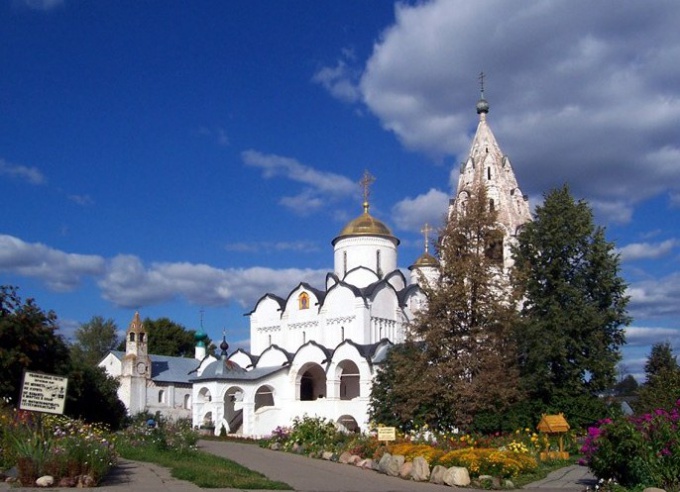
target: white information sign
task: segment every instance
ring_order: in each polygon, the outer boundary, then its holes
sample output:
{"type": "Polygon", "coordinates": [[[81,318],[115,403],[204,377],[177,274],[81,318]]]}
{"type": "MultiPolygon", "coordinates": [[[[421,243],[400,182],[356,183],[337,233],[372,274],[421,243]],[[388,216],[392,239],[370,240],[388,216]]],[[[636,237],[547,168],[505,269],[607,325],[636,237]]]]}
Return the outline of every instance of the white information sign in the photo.
{"type": "Polygon", "coordinates": [[[57,414],[63,414],[67,388],[68,378],[54,375],[26,371],[24,377],[19,408],[25,410],[43,412],[57,414]]]}

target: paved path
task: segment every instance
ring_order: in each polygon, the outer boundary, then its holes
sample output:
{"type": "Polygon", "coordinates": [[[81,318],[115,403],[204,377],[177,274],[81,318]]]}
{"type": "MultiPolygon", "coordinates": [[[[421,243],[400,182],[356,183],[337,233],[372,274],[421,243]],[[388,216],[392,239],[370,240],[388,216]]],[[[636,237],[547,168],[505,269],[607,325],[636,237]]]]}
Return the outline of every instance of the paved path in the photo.
{"type": "MultiPolygon", "coordinates": [[[[453,487],[409,481],[348,465],[310,458],[289,453],[271,451],[252,444],[214,441],[199,441],[199,447],[203,450],[229,459],[261,473],[271,479],[287,483],[297,492],[452,492],[453,487]]],[[[201,489],[192,483],[172,478],[168,469],[149,463],[121,460],[120,465],[107,478],[101,486],[93,490],[97,492],[167,492],[234,492],[240,489],[201,489]]],[[[558,492],[581,491],[595,482],[585,467],[572,466],[553,472],[545,479],[524,487],[536,492],[558,492]]],[[[7,483],[0,483],[0,492],[13,490],[30,491],[46,490],[38,488],[11,489],[7,483]]],[[[75,489],[50,488],[51,491],[67,492],[75,489]]]]}

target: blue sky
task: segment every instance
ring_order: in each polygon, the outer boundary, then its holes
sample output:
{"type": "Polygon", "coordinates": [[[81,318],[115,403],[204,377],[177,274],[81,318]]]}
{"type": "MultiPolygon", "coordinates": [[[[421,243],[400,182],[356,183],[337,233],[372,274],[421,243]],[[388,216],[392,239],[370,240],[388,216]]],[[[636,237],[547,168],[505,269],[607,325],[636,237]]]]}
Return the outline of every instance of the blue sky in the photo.
{"type": "Polygon", "coordinates": [[[622,369],[639,375],[651,343],[669,340],[678,351],[680,340],[680,3],[670,1],[634,2],[570,0],[549,2],[445,1],[392,3],[387,1],[203,2],[108,0],[8,0],[0,3],[0,138],[0,283],[20,286],[20,294],[57,313],[65,336],[96,314],[113,319],[125,330],[136,309],[145,317],[166,316],[195,330],[203,312],[205,330],[216,340],[225,328],[232,347],[248,342],[248,312],[266,291],[285,296],[303,279],[321,287],[325,273],[332,268],[332,240],[347,221],[361,213],[360,176],[366,168],[377,178],[372,190],[371,209],[401,240],[400,265],[407,268],[422,252],[421,224],[440,222],[477,123],[478,73],[485,71],[490,124],[503,150],[511,159],[521,187],[536,206],[544,192],[568,182],[575,197],[587,199],[622,256],[622,273],[629,283],[631,325],[622,369]]]}

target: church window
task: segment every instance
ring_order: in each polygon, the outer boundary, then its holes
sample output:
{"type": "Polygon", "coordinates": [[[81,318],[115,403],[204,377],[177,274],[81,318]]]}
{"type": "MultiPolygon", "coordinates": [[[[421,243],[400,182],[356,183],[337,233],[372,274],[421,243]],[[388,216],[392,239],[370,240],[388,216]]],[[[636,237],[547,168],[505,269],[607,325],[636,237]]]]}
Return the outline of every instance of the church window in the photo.
{"type": "Polygon", "coordinates": [[[491,168],[489,167],[487,167],[487,179],[490,180],[491,180],[491,168]]]}
{"type": "Polygon", "coordinates": [[[129,341],[131,342],[135,342],[135,335],[132,331],[130,334],[129,341]]]}
{"type": "Polygon", "coordinates": [[[306,343],[306,333],[304,330],[302,333],[303,338],[302,341],[303,344],[306,343]]]}
{"type": "Polygon", "coordinates": [[[164,390],[160,390],[158,393],[158,403],[164,403],[165,397],[165,392],[164,390]]]}
{"type": "Polygon", "coordinates": [[[191,395],[186,394],[185,396],[184,394],[184,403],[183,405],[184,409],[190,409],[191,407],[191,395]]]}
{"type": "Polygon", "coordinates": [[[485,256],[490,260],[495,263],[501,264],[503,261],[503,236],[501,232],[496,230],[490,232],[486,235],[485,242],[485,256]]]}
{"type": "Polygon", "coordinates": [[[344,326],[342,327],[341,328],[341,340],[344,341],[345,339],[345,330],[344,326]]]}
{"type": "Polygon", "coordinates": [[[140,343],[144,343],[144,333],[140,333],[139,336],[139,341],[140,343]]]}
{"type": "Polygon", "coordinates": [[[381,264],[381,252],[382,251],[378,250],[376,252],[376,271],[379,277],[383,276],[382,275],[381,264]]]}
{"type": "Polygon", "coordinates": [[[347,273],[347,253],[345,250],[343,253],[343,275],[345,276],[347,273]]]}
{"type": "Polygon", "coordinates": [[[304,310],[309,309],[309,296],[306,292],[302,292],[298,297],[299,307],[300,310],[304,310]]]}
{"type": "Polygon", "coordinates": [[[268,345],[270,345],[271,347],[272,343],[272,338],[271,334],[269,335],[268,336],[268,345]]]}

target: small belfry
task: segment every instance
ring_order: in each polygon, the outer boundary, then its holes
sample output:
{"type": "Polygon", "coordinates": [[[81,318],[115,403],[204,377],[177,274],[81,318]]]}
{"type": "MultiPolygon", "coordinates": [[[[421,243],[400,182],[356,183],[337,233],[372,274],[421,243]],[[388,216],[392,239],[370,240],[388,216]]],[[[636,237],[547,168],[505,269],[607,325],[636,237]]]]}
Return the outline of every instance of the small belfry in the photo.
{"type": "Polygon", "coordinates": [[[464,211],[466,203],[476,186],[483,185],[486,189],[489,209],[497,212],[498,229],[502,238],[502,243],[497,246],[501,252],[504,269],[509,269],[512,264],[511,248],[521,227],[532,219],[528,199],[520,189],[509,158],[503,154],[487,121],[490,106],[485,98],[484,85],[485,74],[481,72],[480,76],[481,94],[476,106],[479,121],[467,159],[461,165],[456,194],[450,201],[448,214],[449,218],[464,211]]]}

